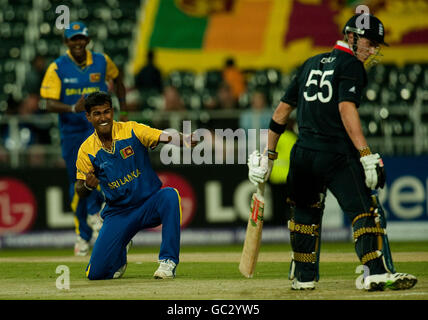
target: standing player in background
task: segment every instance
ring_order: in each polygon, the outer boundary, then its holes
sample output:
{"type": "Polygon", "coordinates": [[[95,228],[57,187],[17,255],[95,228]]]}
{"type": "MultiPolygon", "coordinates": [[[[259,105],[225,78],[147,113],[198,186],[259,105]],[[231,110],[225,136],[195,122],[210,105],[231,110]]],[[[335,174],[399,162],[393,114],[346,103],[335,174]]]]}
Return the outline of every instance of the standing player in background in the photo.
{"type": "Polygon", "coordinates": [[[41,108],[59,114],[59,125],[61,140],[62,155],[66,164],[70,184],[69,189],[69,194],[71,201],[71,207],[75,215],[75,228],[77,235],[74,252],[78,256],[86,256],[89,250],[89,241],[98,234],[102,222],[98,214],[104,201],[101,193],[94,191],[88,199],[81,199],[74,191],[74,184],[76,180],[76,162],[78,149],[82,143],[93,131],[92,125],[87,121],[84,111],[84,96],[92,92],[108,90],[107,82],[113,80],[116,94],[119,100],[121,110],[126,111],[125,90],[119,70],[113,62],[106,54],[96,53],[85,49],[90,41],[87,28],[82,22],[73,22],[64,33],[64,42],[68,49],[66,53],[50,64],[45,74],[40,91],[40,95],[42,99],[41,108]],[[88,226],[88,219],[92,226],[88,226]]]}
{"type": "MultiPolygon", "coordinates": [[[[162,184],[151,165],[147,148],[154,148],[160,143],[169,143],[171,136],[164,132],[133,121],[123,122],[114,122],[111,97],[106,92],[94,92],[87,97],[85,105],[87,118],[96,131],[80,146],[76,163],[77,171],[76,191],[82,199],[90,195],[92,190],[100,186],[106,196],[106,205],[101,213],[104,222],[94,246],[86,272],[87,277],[92,280],[119,278],[125,272],[127,264],[127,246],[136,233],[143,229],[156,227],[162,223],[162,241],[159,254],[159,267],[154,274],[156,279],[174,278],[179,261],[181,213],[181,201],[177,190],[172,188],[161,188],[162,184]]],[[[171,141],[177,145],[189,147],[195,144],[191,137],[180,134],[178,138],[171,141]]]]}
{"type": "Polygon", "coordinates": [[[237,66],[233,57],[230,57],[226,59],[222,73],[223,80],[230,88],[232,94],[235,100],[238,101],[240,96],[246,91],[246,83],[244,75],[241,71],[237,66]]]}
{"type": "Polygon", "coordinates": [[[387,45],[384,41],[384,27],[380,20],[373,15],[355,15],[347,22],[343,30],[344,40],[337,43],[331,52],[318,55],[310,58],[302,65],[273,114],[268,135],[268,156],[261,156],[261,165],[249,170],[249,179],[261,184],[268,179],[273,161],[277,157],[276,149],[279,136],[284,130],[290,114],[296,108],[299,132],[298,139],[292,150],[289,174],[287,181],[287,199],[294,208],[294,215],[288,224],[293,252],[289,276],[292,281],[292,289],[315,289],[314,282],[318,280],[321,229],[321,225],[326,188],[329,188],[352,223],[356,253],[362,264],[367,267],[370,275],[366,276],[362,287],[367,290],[408,289],[414,286],[418,280],[412,274],[398,273],[388,267],[392,265],[392,259],[383,242],[386,237],[385,230],[380,225],[380,209],[372,200],[371,190],[384,187],[385,179],[382,160],[378,153],[372,154],[362,131],[358,110],[362,91],[367,81],[364,65],[370,58],[376,58],[381,45],[387,45]],[[357,22],[370,20],[367,26],[357,22]]]}

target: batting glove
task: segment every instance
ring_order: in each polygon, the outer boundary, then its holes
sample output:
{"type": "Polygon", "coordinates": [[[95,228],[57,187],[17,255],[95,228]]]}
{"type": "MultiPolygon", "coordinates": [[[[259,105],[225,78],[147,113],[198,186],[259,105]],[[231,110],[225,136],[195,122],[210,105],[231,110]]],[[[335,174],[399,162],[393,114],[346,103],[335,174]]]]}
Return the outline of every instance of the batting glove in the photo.
{"type": "Polygon", "coordinates": [[[379,188],[383,188],[385,183],[385,173],[384,169],[383,162],[378,153],[374,154],[370,154],[360,158],[360,163],[361,161],[365,174],[365,182],[367,187],[372,190],[379,188]]]}
{"type": "Polygon", "coordinates": [[[268,159],[268,157],[260,154],[256,149],[249,157],[248,161],[249,173],[249,179],[256,187],[260,184],[265,183],[269,178],[273,165],[273,160],[268,159]]]}

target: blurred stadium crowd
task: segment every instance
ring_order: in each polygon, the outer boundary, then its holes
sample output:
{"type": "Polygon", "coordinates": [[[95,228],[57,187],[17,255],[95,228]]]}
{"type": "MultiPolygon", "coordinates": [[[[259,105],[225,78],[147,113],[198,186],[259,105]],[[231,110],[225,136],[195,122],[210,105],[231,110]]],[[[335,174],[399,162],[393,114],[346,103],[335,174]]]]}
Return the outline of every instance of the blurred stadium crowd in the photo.
{"type": "MultiPolygon", "coordinates": [[[[233,63],[233,58],[224,62],[223,68],[197,73],[191,70],[176,70],[166,74],[161,72],[156,64],[156,51],[153,51],[153,63],[149,78],[154,85],[147,87],[144,75],[133,75],[124,71],[132,55],[132,47],[138,22],[137,9],[141,6],[140,0],[126,0],[87,1],[79,0],[58,1],[46,0],[0,0],[0,73],[0,166],[20,167],[25,166],[63,166],[59,145],[59,134],[56,114],[47,114],[38,108],[40,83],[48,64],[66,51],[62,41],[62,31],[54,28],[56,18],[55,7],[60,4],[70,6],[70,21],[80,20],[86,22],[92,41],[91,50],[108,54],[125,73],[125,84],[128,90],[127,101],[131,110],[130,119],[140,121],[162,128],[180,128],[181,120],[193,120],[198,126],[210,128],[266,128],[272,112],[292,77],[293,72],[285,73],[275,68],[257,69],[241,69],[233,63]],[[157,69],[160,73],[159,82],[154,81],[157,69]]],[[[428,64],[413,63],[400,66],[389,64],[379,64],[368,70],[369,84],[365,90],[360,111],[364,130],[373,149],[388,155],[415,155],[428,154],[428,64]]]]}

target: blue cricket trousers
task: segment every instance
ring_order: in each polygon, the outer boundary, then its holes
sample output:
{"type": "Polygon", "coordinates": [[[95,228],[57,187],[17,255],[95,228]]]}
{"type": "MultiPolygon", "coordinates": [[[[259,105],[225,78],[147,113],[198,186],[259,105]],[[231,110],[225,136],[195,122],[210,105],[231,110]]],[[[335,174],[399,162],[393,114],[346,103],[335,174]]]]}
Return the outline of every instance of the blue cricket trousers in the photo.
{"type": "Polygon", "coordinates": [[[173,188],[163,188],[158,191],[148,199],[139,207],[121,209],[117,214],[113,212],[105,217],[103,224],[98,237],[95,243],[89,263],[86,269],[86,276],[91,280],[112,279],[115,272],[127,262],[126,246],[138,231],[143,229],[152,228],[162,224],[162,238],[159,255],[159,260],[165,259],[169,259],[179,264],[181,210],[181,200],[178,191],[173,188]]]}

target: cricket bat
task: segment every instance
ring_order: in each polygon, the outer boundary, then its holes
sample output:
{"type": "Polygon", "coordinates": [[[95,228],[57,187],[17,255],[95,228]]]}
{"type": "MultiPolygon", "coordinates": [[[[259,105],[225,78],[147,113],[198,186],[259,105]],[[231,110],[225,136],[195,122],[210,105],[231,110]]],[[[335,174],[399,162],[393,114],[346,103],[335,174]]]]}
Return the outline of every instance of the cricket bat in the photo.
{"type": "Polygon", "coordinates": [[[257,192],[252,195],[251,205],[249,218],[246,231],[246,235],[240,262],[239,267],[239,272],[247,278],[252,278],[254,273],[257,262],[262,236],[264,205],[264,190],[265,184],[258,184],[257,192]]]}
{"type": "MultiPolygon", "coordinates": [[[[383,256],[383,258],[384,264],[387,270],[391,273],[395,273],[396,271],[393,263],[392,256],[390,249],[389,240],[387,234],[385,233],[381,237],[381,245],[383,256]]],[[[378,193],[377,190],[372,190],[372,202],[374,207],[379,209],[378,210],[378,214],[380,215],[380,227],[384,229],[386,233],[386,231],[387,222],[386,220],[386,216],[378,197],[378,193]]]]}

